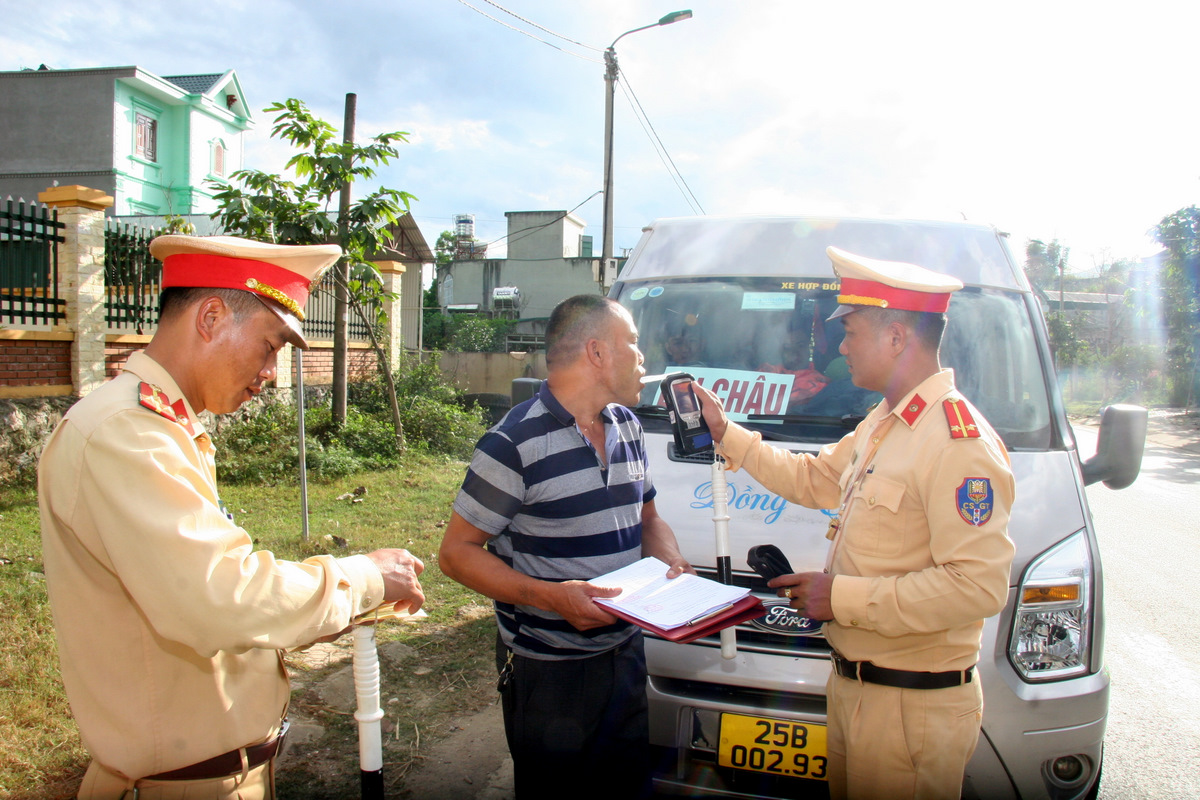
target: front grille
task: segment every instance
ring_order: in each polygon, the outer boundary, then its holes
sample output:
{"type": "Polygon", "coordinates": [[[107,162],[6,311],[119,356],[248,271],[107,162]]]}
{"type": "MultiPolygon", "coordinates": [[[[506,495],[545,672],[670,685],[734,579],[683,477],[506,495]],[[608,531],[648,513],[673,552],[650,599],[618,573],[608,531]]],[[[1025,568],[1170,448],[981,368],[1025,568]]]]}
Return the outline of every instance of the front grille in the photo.
{"type": "Polygon", "coordinates": [[[678,462],[708,465],[712,465],[714,461],[715,453],[712,449],[691,454],[683,454],[678,451],[676,444],[672,441],[668,441],[667,446],[667,456],[669,460],[678,462]]]}
{"type": "Polygon", "coordinates": [[[735,710],[739,708],[762,708],[821,718],[825,716],[825,699],[823,695],[813,695],[790,692],[781,692],[744,686],[738,686],[686,679],[653,676],[652,681],[661,693],[689,699],[689,704],[706,703],[721,707],[725,710],[735,710]]]}

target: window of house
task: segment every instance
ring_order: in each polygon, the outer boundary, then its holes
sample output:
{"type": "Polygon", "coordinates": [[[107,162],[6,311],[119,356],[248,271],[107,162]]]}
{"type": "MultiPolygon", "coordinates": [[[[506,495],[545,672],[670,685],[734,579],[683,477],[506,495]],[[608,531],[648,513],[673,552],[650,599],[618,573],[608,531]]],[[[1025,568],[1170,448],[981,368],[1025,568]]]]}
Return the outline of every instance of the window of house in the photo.
{"type": "Polygon", "coordinates": [[[212,151],[212,174],[222,177],[226,174],[225,170],[226,148],[221,140],[217,140],[213,142],[212,151]]]}
{"type": "Polygon", "coordinates": [[[153,162],[157,160],[157,120],[145,114],[136,113],[135,155],[153,162]]]}

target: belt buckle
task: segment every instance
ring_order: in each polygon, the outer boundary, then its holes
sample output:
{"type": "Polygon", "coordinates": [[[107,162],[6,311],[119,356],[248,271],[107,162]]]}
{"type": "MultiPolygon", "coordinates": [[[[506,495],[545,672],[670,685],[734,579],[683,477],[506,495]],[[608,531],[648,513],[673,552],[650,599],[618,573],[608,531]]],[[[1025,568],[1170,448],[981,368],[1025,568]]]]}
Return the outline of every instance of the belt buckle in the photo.
{"type": "Polygon", "coordinates": [[[856,662],[851,662],[835,650],[831,650],[831,657],[834,663],[835,672],[844,677],[851,679],[858,679],[858,667],[856,662]],[[854,665],[853,669],[850,665],[854,665]]]}

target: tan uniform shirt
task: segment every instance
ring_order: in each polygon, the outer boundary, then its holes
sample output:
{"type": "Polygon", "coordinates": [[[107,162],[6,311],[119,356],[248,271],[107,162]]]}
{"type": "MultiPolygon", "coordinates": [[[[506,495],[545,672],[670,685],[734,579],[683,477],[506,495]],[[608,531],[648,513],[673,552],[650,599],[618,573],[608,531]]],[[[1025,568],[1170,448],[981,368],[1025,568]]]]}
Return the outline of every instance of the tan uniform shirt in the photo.
{"type": "Polygon", "coordinates": [[[824,626],[829,643],[846,658],[896,669],[938,672],[968,668],[977,661],[984,618],[998,613],[1005,603],[1014,548],[1006,532],[1015,487],[1005,446],[980,414],[955,391],[952,370],[945,370],[925,380],[893,410],[883,401],[858,427],[838,442],[824,447],[817,456],[793,453],[762,443],[761,436],[731,423],[720,447],[732,470],[743,467],[771,491],[808,507],[841,509],[829,554],[828,571],[833,575],[832,606],[835,619],[824,626]]]}
{"type": "Polygon", "coordinates": [[[59,645],[63,682],[84,742],[95,759],[113,771],[136,778],[186,766],[270,737],[277,731],[290,694],[279,651],[342,630],[353,616],[376,607],[383,598],[383,576],[366,556],[311,558],[302,563],[278,561],[270,552],[254,550],[249,535],[223,513],[216,487],[213,445],[170,375],[146,354],[132,355],[124,373],[74,405],[45,446],[39,469],[39,495],[46,576],[59,645]],[[139,383],[155,385],[180,412],[178,422],[139,404],[139,383]]]}

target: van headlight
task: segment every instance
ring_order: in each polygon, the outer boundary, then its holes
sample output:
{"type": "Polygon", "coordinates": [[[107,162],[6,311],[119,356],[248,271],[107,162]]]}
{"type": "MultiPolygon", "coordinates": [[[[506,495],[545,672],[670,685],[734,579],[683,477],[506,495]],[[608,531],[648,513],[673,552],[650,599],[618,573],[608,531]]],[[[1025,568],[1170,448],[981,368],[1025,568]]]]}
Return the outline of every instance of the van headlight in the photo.
{"type": "Polygon", "coordinates": [[[1009,660],[1025,681],[1059,680],[1087,673],[1090,665],[1093,564],[1084,531],[1080,531],[1044,552],[1029,565],[1018,587],[1018,599],[1008,651],[1009,660]]]}

